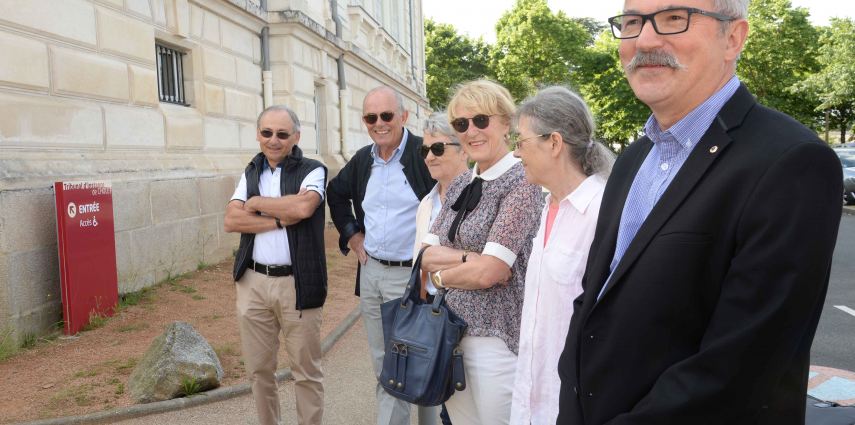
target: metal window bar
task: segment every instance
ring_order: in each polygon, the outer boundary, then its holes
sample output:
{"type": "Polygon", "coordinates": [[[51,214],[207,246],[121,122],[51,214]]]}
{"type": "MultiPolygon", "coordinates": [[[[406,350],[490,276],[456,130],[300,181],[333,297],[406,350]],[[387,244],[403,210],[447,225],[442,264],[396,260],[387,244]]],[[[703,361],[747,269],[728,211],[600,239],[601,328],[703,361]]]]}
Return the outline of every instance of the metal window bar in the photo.
{"type": "Polygon", "coordinates": [[[158,89],[160,101],[170,103],[178,104],[187,106],[185,99],[185,94],[183,78],[183,67],[182,60],[184,54],[176,50],[159,45],[156,45],[158,78],[158,89]]]}

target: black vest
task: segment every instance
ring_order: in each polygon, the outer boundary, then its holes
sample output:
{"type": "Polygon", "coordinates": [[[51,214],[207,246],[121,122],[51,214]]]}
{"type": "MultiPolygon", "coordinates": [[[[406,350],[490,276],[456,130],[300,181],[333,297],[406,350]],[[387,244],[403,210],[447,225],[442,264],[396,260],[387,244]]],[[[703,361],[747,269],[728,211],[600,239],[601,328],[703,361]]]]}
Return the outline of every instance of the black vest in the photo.
{"type": "MultiPolygon", "coordinates": [[[[327,275],[324,240],[325,209],[322,201],[311,217],[286,227],[295,280],[297,301],[296,308],[300,310],[320,307],[324,304],[327,293],[327,275]]],[[[326,175],[326,167],[318,161],[304,157],[298,146],[294,146],[291,153],[283,160],[280,187],[282,196],[299,193],[302,180],[313,170],[323,166],[326,175]]],[[[235,282],[239,281],[251,263],[255,234],[243,233],[235,260],[233,275],[235,282]]],[[[263,163],[266,159],[263,153],[258,153],[244,170],[247,184],[247,199],[259,195],[259,178],[263,168],[263,163]]]]}

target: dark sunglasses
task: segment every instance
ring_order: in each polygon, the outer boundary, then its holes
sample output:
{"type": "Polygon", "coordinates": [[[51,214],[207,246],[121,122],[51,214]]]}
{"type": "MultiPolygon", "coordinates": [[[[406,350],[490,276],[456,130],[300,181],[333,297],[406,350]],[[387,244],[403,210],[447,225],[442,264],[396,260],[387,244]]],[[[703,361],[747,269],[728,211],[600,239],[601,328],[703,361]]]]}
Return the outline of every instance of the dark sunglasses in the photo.
{"type": "Polygon", "coordinates": [[[440,157],[444,154],[446,145],[460,146],[460,143],[450,142],[435,142],[429,146],[425,145],[420,145],[420,152],[422,157],[426,158],[429,152],[432,152],[436,157],[440,157]]]}
{"type": "MultiPolygon", "coordinates": [[[[374,124],[378,121],[378,114],[374,113],[367,113],[362,118],[366,124],[374,124]]],[[[395,113],[390,111],[382,112],[379,114],[379,118],[386,122],[390,122],[394,119],[395,113]]]]}
{"type": "Polygon", "coordinates": [[[455,130],[459,133],[463,133],[467,131],[469,127],[469,121],[471,120],[474,125],[479,129],[485,129],[489,126],[490,122],[490,115],[482,114],[478,114],[471,118],[460,117],[453,120],[450,123],[455,130]]]}
{"type": "Polygon", "coordinates": [[[274,133],[273,131],[268,129],[260,130],[260,134],[265,138],[270,138],[275,134],[277,138],[281,140],[285,140],[289,138],[291,134],[285,131],[278,131],[274,133]]]}

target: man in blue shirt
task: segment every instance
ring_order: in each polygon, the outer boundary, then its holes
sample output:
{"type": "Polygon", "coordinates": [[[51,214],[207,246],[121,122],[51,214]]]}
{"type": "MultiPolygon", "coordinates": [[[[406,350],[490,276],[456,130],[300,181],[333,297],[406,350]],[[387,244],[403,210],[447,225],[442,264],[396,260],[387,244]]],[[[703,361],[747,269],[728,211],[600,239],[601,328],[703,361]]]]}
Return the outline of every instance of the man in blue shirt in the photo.
{"type": "MultiPolygon", "coordinates": [[[[401,297],[408,281],[412,264],[412,248],[415,242],[415,217],[419,202],[433,187],[434,183],[424,162],[418,153],[423,139],[412,134],[404,127],[408,117],[401,95],[392,88],[383,86],[370,90],[363,101],[363,121],[370,136],[374,143],[360,149],[328,185],[327,197],[332,219],[340,235],[339,246],[345,256],[351,249],[356,253],[359,264],[356,292],[360,297],[360,305],[375,374],[380,375],[384,353],[384,343],[380,307],[382,303],[401,297]]],[[[378,406],[377,425],[410,424],[409,404],[387,394],[380,385],[375,383],[378,406]]]]}
{"type": "Polygon", "coordinates": [[[841,170],[832,151],[808,129],[782,113],[760,106],[734,74],[748,31],[746,0],[626,0],[623,14],[608,19],[615,37],[621,39],[619,50],[627,78],[636,96],[653,111],[644,129],[645,136],[628,147],[615,164],[605,191],[583,283],[584,293],[577,299],[559,369],[561,380],[559,424],[804,424],[810,347],[822,309],[840,216],[841,170]]]}

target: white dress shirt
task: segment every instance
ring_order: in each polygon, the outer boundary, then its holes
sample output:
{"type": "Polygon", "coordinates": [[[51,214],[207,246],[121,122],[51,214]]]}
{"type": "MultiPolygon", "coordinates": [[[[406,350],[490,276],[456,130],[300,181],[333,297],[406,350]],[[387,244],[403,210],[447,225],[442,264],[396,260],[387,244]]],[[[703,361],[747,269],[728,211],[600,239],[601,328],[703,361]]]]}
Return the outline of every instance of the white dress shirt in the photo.
{"type": "MultiPolygon", "coordinates": [[[[256,234],[252,257],[254,261],[267,265],[291,265],[291,257],[286,230],[282,228],[256,234]]],[[[265,160],[263,169],[259,177],[259,196],[277,198],[282,196],[280,187],[282,167],[278,167],[272,171],[265,160]]],[[[320,196],[323,203],[324,193],[325,170],[321,166],[311,171],[301,182],[300,187],[308,190],[317,192],[320,196]]],[[[247,202],[247,188],[246,177],[244,173],[231,199],[247,202]]]]}
{"type": "Polygon", "coordinates": [[[544,247],[546,220],[551,198],[549,194],[541,218],[540,227],[534,240],[525,278],[525,295],[522,313],[519,350],[511,412],[511,424],[539,425],[556,423],[559,404],[560,381],[557,371],[558,360],[563,350],[573,309],[573,300],[582,293],[581,282],[585,269],[588,254],[594,235],[605,182],[603,177],[596,175],[587,178],[570,194],[561,200],[547,242],[544,247]]]}

